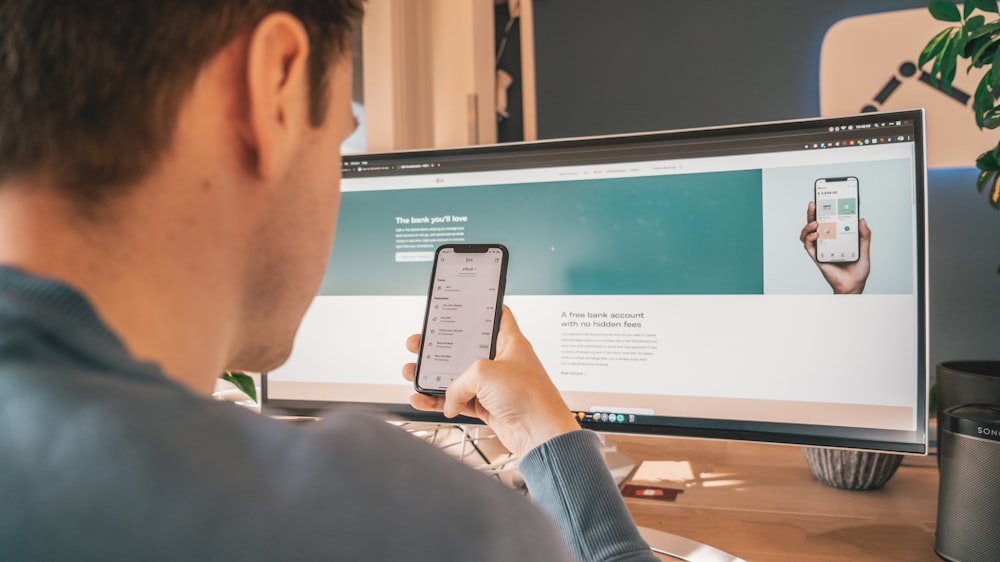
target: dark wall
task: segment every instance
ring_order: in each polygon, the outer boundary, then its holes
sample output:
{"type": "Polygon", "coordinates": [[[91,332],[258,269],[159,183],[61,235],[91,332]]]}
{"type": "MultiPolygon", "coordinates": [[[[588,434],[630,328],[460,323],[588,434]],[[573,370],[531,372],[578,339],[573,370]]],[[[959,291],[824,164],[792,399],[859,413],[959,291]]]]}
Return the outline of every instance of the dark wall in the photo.
{"type": "Polygon", "coordinates": [[[960,359],[1000,359],[1000,276],[997,272],[1000,263],[1000,214],[988,204],[986,195],[976,191],[975,182],[979,171],[974,168],[929,170],[928,183],[929,237],[930,339],[931,367],[942,361],[960,359]]]}
{"type": "Polygon", "coordinates": [[[835,22],[854,15],[927,6],[927,0],[534,0],[538,130],[539,138],[549,138],[681,128],[815,116],[819,114],[819,52],[824,33],[835,22]]]}
{"type": "MultiPolygon", "coordinates": [[[[841,19],[862,14],[927,7],[927,0],[534,0],[538,129],[540,139],[707,126],[815,116],[819,115],[819,54],[825,30],[841,19]]],[[[930,366],[949,359],[981,358],[1000,359],[1000,279],[996,272],[1000,261],[1000,216],[975,189],[975,169],[931,170],[928,182],[928,207],[930,366]]]]}

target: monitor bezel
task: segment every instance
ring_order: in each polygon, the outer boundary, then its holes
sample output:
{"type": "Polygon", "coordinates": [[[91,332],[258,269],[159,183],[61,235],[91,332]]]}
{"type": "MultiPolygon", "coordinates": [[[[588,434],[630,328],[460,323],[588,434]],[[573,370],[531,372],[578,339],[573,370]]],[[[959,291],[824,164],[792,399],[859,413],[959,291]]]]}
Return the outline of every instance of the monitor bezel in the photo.
{"type": "MultiPolygon", "coordinates": [[[[404,151],[354,155],[344,158],[344,177],[351,177],[350,163],[362,161],[373,167],[390,160],[410,159],[423,162],[431,158],[441,162],[477,155],[488,155],[510,160],[511,166],[524,167],[526,154],[545,153],[549,156],[563,149],[570,149],[568,156],[583,149],[613,145],[623,149],[659,145],[658,151],[674,145],[683,147],[693,139],[705,139],[706,144],[728,138],[775,136],[806,128],[831,130],[849,124],[902,120],[912,121],[914,132],[914,193],[916,204],[916,259],[918,416],[915,432],[900,432],[843,426],[784,424],[770,422],[653,416],[661,423],[653,424],[639,422],[624,424],[580,420],[581,427],[608,434],[632,434],[721,439],[867,450],[922,455],[928,452],[929,428],[928,395],[929,391],[928,310],[926,125],[923,109],[865,113],[843,116],[811,118],[700,128],[571,138],[441,149],[404,151]],[[923,437],[916,440],[896,440],[891,437],[901,433],[911,433],[923,437]],[[848,435],[856,432],[868,434],[861,437],[848,435]],[[831,430],[844,435],[828,435],[831,430]]],[[[416,422],[460,424],[481,424],[478,419],[461,417],[449,419],[440,414],[415,410],[408,404],[275,399],[268,395],[268,376],[261,376],[261,404],[263,413],[276,416],[322,416],[324,412],[345,410],[360,411],[393,420],[416,422]]],[[[537,165],[554,165],[550,159],[537,165]]],[[[644,157],[637,153],[636,162],[644,157]]]]}

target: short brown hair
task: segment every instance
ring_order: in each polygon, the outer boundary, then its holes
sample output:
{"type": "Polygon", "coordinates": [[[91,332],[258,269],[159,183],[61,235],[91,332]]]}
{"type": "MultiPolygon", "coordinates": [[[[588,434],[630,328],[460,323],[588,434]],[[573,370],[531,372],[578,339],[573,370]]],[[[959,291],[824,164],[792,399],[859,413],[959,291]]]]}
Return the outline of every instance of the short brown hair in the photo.
{"type": "Polygon", "coordinates": [[[300,18],[309,36],[310,119],[314,127],[321,124],[326,113],[329,70],[336,58],[350,49],[352,35],[363,11],[362,0],[0,0],[0,181],[41,171],[52,175],[58,186],[79,202],[96,202],[117,189],[140,179],[152,169],[172,139],[179,109],[203,65],[233,39],[248,32],[269,13],[283,11],[300,18]]]}

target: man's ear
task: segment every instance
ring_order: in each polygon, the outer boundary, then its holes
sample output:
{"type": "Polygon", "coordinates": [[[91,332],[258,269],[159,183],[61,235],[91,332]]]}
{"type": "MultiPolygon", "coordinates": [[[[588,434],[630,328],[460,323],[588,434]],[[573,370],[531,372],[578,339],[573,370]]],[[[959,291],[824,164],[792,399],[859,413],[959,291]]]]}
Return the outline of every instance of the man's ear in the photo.
{"type": "Polygon", "coordinates": [[[247,116],[249,128],[245,140],[253,157],[250,164],[261,178],[281,177],[291,163],[304,127],[308,127],[309,105],[308,65],[309,43],[307,32],[300,21],[288,13],[273,13],[264,18],[251,33],[247,47],[247,116]]]}

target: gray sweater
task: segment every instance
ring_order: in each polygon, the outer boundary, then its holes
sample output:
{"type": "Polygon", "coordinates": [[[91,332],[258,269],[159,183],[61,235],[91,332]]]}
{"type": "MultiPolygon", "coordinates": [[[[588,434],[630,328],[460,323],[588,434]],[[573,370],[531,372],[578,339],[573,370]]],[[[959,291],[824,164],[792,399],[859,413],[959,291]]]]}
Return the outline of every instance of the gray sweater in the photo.
{"type": "Polygon", "coordinates": [[[534,503],[383,421],[355,414],[335,413],[308,427],[284,423],[195,395],[168,379],[156,365],[135,361],[82,295],[67,286],[0,266],[0,557],[9,560],[273,560],[554,561],[574,559],[615,561],[656,560],[639,536],[602,461],[595,434],[583,430],[558,437],[530,452],[520,465],[534,503]]]}

